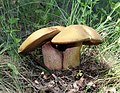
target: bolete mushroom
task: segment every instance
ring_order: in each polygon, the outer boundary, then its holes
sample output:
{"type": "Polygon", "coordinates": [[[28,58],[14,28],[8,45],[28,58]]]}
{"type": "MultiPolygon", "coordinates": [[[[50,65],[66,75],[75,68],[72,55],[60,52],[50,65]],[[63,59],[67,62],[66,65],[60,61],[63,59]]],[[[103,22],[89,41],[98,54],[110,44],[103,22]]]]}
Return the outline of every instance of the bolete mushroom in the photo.
{"type": "Polygon", "coordinates": [[[98,44],[102,42],[101,36],[93,29],[90,27],[83,25],[71,25],[67,27],[60,26],[56,26],[45,28],[39,29],[41,30],[36,31],[29,36],[22,44],[19,48],[18,51],[20,53],[25,53],[30,51],[38,47],[42,46],[42,52],[44,60],[44,62],[45,66],[52,70],[55,70],[66,69],[70,67],[75,67],[79,65],[80,61],[80,50],[82,46],[82,44],[86,44],[91,45],[98,44]]]}
{"type": "Polygon", "coordinates": [[[80,62],[80,50],[83,44],[84,45],[97,45],[101,43],[102,43],[102,39],[100,35],[92,28],[85,25],[72,25],[68,26],[55,36],[51,41],[52,43],[58,45],[56,46],[60,46],[64,48],[66,45],[66,50],[63,52],[65,53],[64,56],[63,64],[63,68],[68,68],[70,66],[75,67],[73,66],[78,66],[80,62]],[[71,52],[69,51],[70,47],[75,47],[79,49],[77,50],[76,48],[75,54],[72,53],[74,50],[71,52]],[[73,56],[74,54],[74,58],[73,56]]]}

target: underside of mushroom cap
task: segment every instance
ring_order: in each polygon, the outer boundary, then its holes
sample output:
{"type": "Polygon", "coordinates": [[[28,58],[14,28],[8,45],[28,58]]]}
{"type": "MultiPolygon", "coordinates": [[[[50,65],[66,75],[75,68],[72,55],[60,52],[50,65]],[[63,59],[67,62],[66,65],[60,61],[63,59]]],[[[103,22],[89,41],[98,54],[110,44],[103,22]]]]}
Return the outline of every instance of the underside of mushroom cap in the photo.
{"type": "Polygon", "coordinates": [[[22,44],[19,48],[18,51],[20,53],[25,53],[30,51],[34,49],[39,46],[41,46],[48,41],[52,40],[50,39],[52,38],[57,34],[63,29],[65,28],[62,26],[53,26],[51,27],[43,28],[36,31],[31,34],[22,44]]]}
{"type": "Polygon", "coordinates": [[[71,25],[69,26],[68,26],[55,36],[51,41],[52,43],[60,45],[64,45],[75,46],[80,46],[78,45],[82,43],[81,42],[84,44],[93,45],[91,44],[95,45],[93,44],[98,44],[102,42],[102,38],[101,37],[93,28],[83,25],[71,25]]]}

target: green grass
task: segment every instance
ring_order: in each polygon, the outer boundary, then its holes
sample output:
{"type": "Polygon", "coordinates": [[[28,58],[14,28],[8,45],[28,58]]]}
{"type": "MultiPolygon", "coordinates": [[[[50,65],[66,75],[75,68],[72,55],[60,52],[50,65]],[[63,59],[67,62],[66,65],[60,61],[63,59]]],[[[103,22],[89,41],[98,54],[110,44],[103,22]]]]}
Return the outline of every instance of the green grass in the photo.
{"type": "Polygon", "coordinates": [[[17,52],[17,49],[25,38],[29,35],[34,31],[42,27],[52,26],[53,25],[63,25],[67,26],[71,24],[85,24],[94,28],[102,35],[104,42],[100,45],[96,47],[92,47],[93,49],[98,48],[96,49],[99,53],[95,56],[97,60],[101,60],[105,62],[111,66],[111,67],[107,74],[103,77],[99,78],[96,82],[102,82],[101,86],[99,91],[98,89],[98,93],[102,93],[104,89],[102,88],[107,87],[115,87],[118,92],[120,92],[120,38],[120,3],[116,0],[91,0],[93,1],[87,0],[64,0],[62,3],[61,0],[7,0],[0,0],[0,58],[2,59],[3,55],[7,56],[8,61],[3,62],[3,60],[0,60],[0,88],[4,91],[10,93],[16,93],[16,91],[19,91],[19,93],[24,93],[24,89],[25,87],[24,82],[25,81],[21,82],[21,78],[25,80],[27,82],[31,83],[31,81],[26,79],[21,71],[21,69],[28,70],[30,70],[26,68],[22,68],[21,63],[26,58],[21,57],[17,52]]]}

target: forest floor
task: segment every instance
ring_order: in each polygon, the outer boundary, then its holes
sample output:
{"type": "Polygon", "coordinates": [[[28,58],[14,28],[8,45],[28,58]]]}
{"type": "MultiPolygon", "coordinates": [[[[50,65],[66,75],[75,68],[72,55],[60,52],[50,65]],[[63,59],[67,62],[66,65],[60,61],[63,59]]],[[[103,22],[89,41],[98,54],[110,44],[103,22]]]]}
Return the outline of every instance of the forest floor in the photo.
{"type": "MultiPolygon", "coordinates": [[[[65,70],[55,71],[48,70],[41,66],[40,61],[39,63],[39,58],[34,58],[34,53],[30,53],[32,54],[28,55],[30,57],[31,55],[31,59],[29,60],[26,60],[28,58],[24,58],[26,61],[21,62],[20,67],[20,75],[18,79],[19,81],[23,83],[22,89],[24,92],[25,93],[97,93],[100,89],[102,84],[106,83],[105,82],[104,78],[105,78],[106,73],[109,73],[108,72],[111,67],[111,66],[107,64],[104,60],[99,60],[99,62],[97,61],[95,57],[96,53],[95,50],[86,50],[81,56],[81,62],[79,67],[78,65],[78,67],[65,70]]],[[[10,79],[11,69],[4,69],[3,67],[3,75],[5,79],[6,82],[12,83],[13,81],[10,79]]],[[[7,64],[6,62],[10,61],[10,57],[6,56],[2,56],[4,57],[0,57],[0,60],[2,60],[2,63],[7,64]]],[[[105,92],[102,93],[110,93],[105,91],[113,91],[115,90],[113,89],[108,89],[105,87],[103,91],[105,92]]],[[[112,81],[113,84],[116,81],[112,81]]],[[[43,60],[42,56],[41,59],[42,60],[43,60]]],[[[114,93],[116,92],[112,92],[114,93]]]]}
{"type": "MultiPolygon", "coordinates": [[[[79,67],[74,68],[65,70],[57,71],[44,71],[40,69],[39,68],[39,64],[34,62],[29,63],[28,62],[23,63],[23,66],[26,66],[27,64],[29,70],[25,71],[22,72],[24,72],[23,76],[27,79],[27,83],[25,79],[25,82],[26,86],[25,90],[27,93],[97,93],[97,90],[98,92],[101,85],[104,81],[104,75],[109,71],[110,67],[109,65],[102,60],[103,61],[97,62],[97,61],[94,57],[95,52],[91,51],[87,50],[89,51],[87,51],[81,55],[81,62],[79,67]],[[31,83],[28,83],[28,81],[29,79],[31,83]],[[31,92],[30,91],[31,89],[31,92]]],[[[106,87],[103,91],[107,91],[106,87]]]]}

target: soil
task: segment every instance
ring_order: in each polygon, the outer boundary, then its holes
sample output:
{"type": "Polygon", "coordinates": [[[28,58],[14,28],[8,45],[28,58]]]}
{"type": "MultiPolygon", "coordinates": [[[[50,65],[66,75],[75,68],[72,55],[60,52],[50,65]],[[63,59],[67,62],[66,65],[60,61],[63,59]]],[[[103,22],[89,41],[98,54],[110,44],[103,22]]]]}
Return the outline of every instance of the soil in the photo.
{"type": "MultiPolygon", "coordinates": [[[[108,64],[106,64],[103,60],[99,60],[99,62],[95,57],[96,54],[97,56],[97,52],[94,50],[86,50],[81,56],[81,61],[80,66],[79,66],[75,68],[71,68],[66,70],[56,71],[52,71],[47,69],[42,66],[44,64],[40,64],[39,59],[43,60],[42,59],[42,55],[35,58],[36,52],[30,54],[29,56],[32,61],[31,62],[27,62],[28,66],[27,64],[28,67],[27,67],[29,71],[23,75],[25,78],[30,79],[31,83],[25,81],[27,85],[25,86],[29,86],[24,90],[28,93],[96,93],[99,89],[100,85],[100,82],[97,82],[97,79],[102,78],[109,69],[110,68],[108,64]],[[31,92],[30,91],[31,89],[31,92]]],[[[25,65],[26,67],[26,64],[25,65]]]]}
{"type": "MultiPolygon", "coordinates": [[[[71,68],[66,70],[56,71],[52,71],[45,68],[43,64],[40,63],[43,63],[43,59],[42,55],[38,55],[41,54],[40,50],[36,50],[36,51],[30,53],[25,59],[23,58],[24,61],[20,63],[20,74],[21,72],[20,78],[21,76],[20,81],[24,84],[23,89],[25,92],[26,93],[97,93],[97,90],[98,92],[100,86],[100,82],[97,81],[97,79],[102,78],[109,69],[110,68],[108,64],[106,64],[103,60],[99,60],[99,62],[95,57],[96,54],[97,56],[97,52],[94,50],[85,50],[83,54],[82,52],[81,59],[81,61],[80,66],[79,66],[75,68],[71,68]]],[[[10,60],[8,56],[5,59],[1,57],[1,60],[5,60],[8,59],[10,60]]]]}

